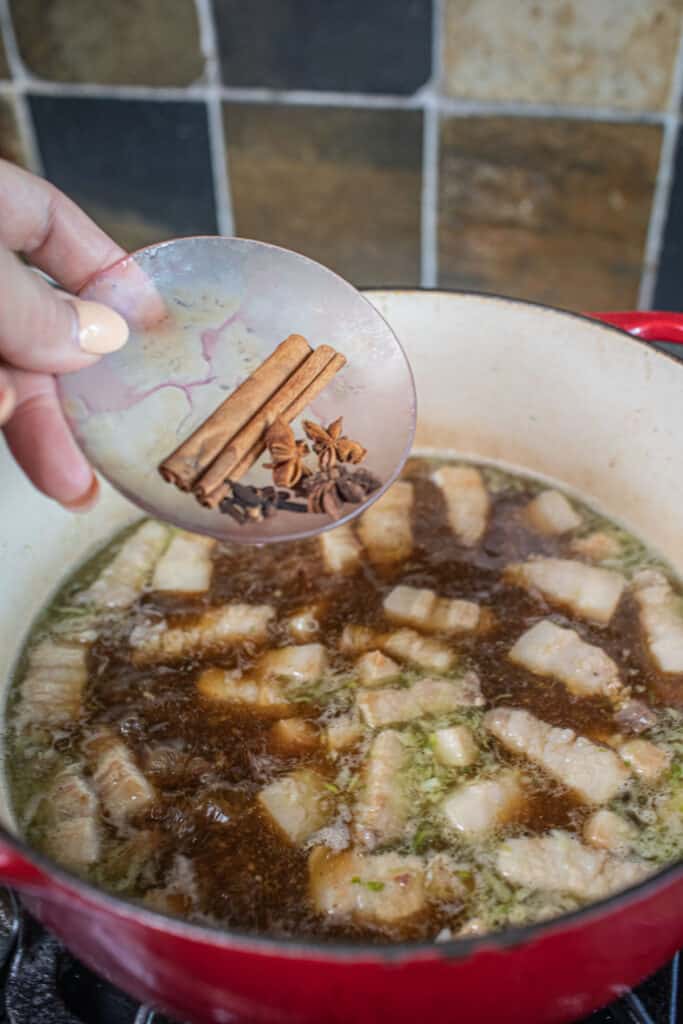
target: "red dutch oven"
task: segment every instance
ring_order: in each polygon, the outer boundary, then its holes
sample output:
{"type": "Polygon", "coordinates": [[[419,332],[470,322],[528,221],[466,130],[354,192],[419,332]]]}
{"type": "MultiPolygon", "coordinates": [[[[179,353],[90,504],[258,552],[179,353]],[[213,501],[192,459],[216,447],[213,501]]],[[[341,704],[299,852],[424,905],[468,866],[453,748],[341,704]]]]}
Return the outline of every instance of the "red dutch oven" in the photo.
{"type": "MultiPolygon", "coordinates": [[[[0,842],[0,879],[20,890],[28,908],[86,964],[142,1001],[190,1022],[262,1022],[266,1024],[352,1024],[474,1021],[555,1022],[572,1020],[611,1000],[656,969],[683,944],[683,865],[673,865],[634,889],[553,921],[482,937],[435,944],[408,944],[386,947],[328,945],[255,936],[183,924],[111,896],[61,870],[18,838],[6,800],[0,842]]],[[[638,339],[683,341],[683,317],[667,313],[592,314],[592,319],[529,303],[488,296],[432,291],[377,291],[366,293],[395,329],[414,368],[418,397],[417,449],[446,449],[525,468],[569,485],[650,541],[683,574],[683,365],[638,339]]],[[[108,487],[98,508],[77,521],[33,492],[1,449],[0,554],[4,583],[0,597],[0,675],[7,680],[31,619],[66,572],[137,513],[108,487]]]]}

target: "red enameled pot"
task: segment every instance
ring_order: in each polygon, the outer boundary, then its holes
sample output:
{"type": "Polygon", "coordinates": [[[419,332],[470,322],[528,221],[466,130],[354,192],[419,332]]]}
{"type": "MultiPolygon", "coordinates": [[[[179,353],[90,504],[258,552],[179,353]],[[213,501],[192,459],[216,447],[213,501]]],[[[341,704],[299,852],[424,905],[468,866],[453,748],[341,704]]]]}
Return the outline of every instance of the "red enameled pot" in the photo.
{"type": "MultiPolygon", "coordinates": [[[[657,968],[683,944],[683,865],[672,866],[634,889],[553,922],[457,942],[380,947],[320,945],[255,937],[186,925],[114,898],[62,871],[17,838],[9,809],[4,808],[0,847],[0,879],[20,889],[28,908],[87,964],[140,999],[188,1022],[266,1022],[276,1024],[453,1022],[523,1021],[552,1022],[574,1019],[607,1002],[657,968]]],[[[418,392],[418,449],[444,449],[506,462],[563,482],[649,540],[683,574],[683,365],[635,338],[683,341],[683,317],[667,313],[594,314],[606,323],[532,304],[482,295],[423,291],[376,291],[367,294],[393,326],[413,366],[418,392]]],[[[7,681],[31,620],[66,572],[136,513],[123,499],[106,488],[98,509],[76,520],[33,492],[1,449],[0,552],[4,584],[0,598],[0,673],[7,681]]]]}

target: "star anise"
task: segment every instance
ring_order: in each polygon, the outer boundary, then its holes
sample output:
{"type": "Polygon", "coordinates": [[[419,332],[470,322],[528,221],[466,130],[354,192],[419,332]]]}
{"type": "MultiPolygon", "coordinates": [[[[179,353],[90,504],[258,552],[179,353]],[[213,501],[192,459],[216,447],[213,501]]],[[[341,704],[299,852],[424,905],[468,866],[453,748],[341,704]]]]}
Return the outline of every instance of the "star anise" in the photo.
{"type": "Polygon", "coordinates": [[[363,446],[342,434],[343,426],[343,420],[340,416],[326,428],[309,420],[305,420],[303,424],[307,436],[313,443],[313,450],[318,456],[320,470],[327,471],[334,467],[337,462],[346,463],[359,463],[364,459],[367,452],[363,446]]]}
{"type": "Polygon", "coordinates": [[[278,487],[293,488],[306,476],[310,474],[310,469],[305,465],[303,460],[309,449],[304,441],[297,441],[292,430],[284,420],[278,418],[266,433],[265,440],[272,462],[264,465],[266,469],[272,469],[274,485],[278,487]]]}
{"type": "Polygon", "coordinates": [[[368,495],[380,487],[380,482],[371,474],[363,469],[351,471],[344,466],[335,466],[328,470],[322,470],[303,479],[297,487],[297,493],[306,497],[308,511],[317,514],[325,513],[335,520],[340,517],[345,503],[359,504],[366,500],[368,495]]]}

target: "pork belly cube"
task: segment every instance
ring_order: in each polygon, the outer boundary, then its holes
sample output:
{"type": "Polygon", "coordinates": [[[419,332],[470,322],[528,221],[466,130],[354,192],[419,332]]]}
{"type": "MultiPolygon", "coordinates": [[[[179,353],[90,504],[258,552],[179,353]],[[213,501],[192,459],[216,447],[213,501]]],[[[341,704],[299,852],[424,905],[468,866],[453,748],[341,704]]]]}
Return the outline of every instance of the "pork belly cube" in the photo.
{"type": "Polygon", "coordinates": [[[359,690],[356,697],[356,703],[366,724],[372,728],[407,722],[423,716],[449,713],[463,707],[482,706],[484,702],[477,677],[474,673],[468,673],[462,678],[457,680],[438,678],[423,678],[405,688],[386,688],[374,690],[359,690]]]}
{"type": "Polygon", "coordinates": [[[344,524],[322,533],[319,538],[323,562],[327,571],[331,573],[347,574],[354,571],[360,563],[362,548],[356,537],[350,524],[344,524]]]}
{"type": "Polygon", "coordinates": [[[390,564],[403,561],[409,557],[413,549],[412,510],[414,497],[413,486],[410,482],[399,480],[390,487],[361,517],[358,534],[372,562],[380,564],[390,564]]]}
{"type": "Polygon", "coordinates": [[[487,713],[484,722],[490,732],[511,752],[528,758],[588,803],[598,804],[607,802],[615,796],[630,777],[627,767],[614,751],[597,745],[567,728],[558,728],[550,725],[524,710],[499,707],[487,713]]]}
{"type": "Polygon", "coordinates": [[[425,888],[429,900],[441,903],[461,903],[468,895],[468,891],[463,879],[463,873],[459,866],[449,854],[441,852],[428,858],[425,869],[425,888]]]}
{"type": "Polygon", "coordinates": [[[362,924],[390,927],[407,921],[423,912],[426,905],[423,864],[419,857],[393,853],[363,854],[353,850],[337,853],[319,845],[309,855],[309,895],[314,911],[332,920],[354,920],[362,924]]]}
{"type": "Polygon", "coordinates": [[[583,835],[585,842],[590,846],[621,855],[628,852],[637,834],[635,827],[623,817],[607,809],[601,809],[592,813],[584,824],[583,835]]]}
{"type": "Polygon", "coordinates": [[[386,617],[395,624],[411,626],[424,630],[451,633],[474,631],[479,624],[480,610],[477,604],[467,600],[440,598],[432,590],[404,585],[397,585],[385,598],[383,604],[386,617]]]}
{"type": "Polygon", "coordinates": [[[636,600],[639,606],[639,618],[649,652],[657,668],[664,673],[683,673],[683,617],[680,612],[680,601],[664,574],[648,569],[638,574],[633,583],[636,600]]]}
{"type": "Polygon", "coordinates": [[[593,696],[600,695],[615,699],[623,691],[617,664],[600,648],[586,642],[573,630],[560,627],[547,618],[537,623],[522,635],[509,652],[509,660],[537,675],[554,677],[561,681],[569,691],[579,696],[593,696]]]}
{"type": "Polygon", "coordinates": [[[95,754],[95,758],[92,778],[94,786],[106,816],[118,827],[122,827],[133,817],[151,805],[155,799],[155,790],[136,765],[133,755],[123,742],[114,737],[101,737],[92,742],[92,749],[95,754]]]}
{"type": "Polygon", "coordinates": [[[338,752],[347,750],[355,746],[361,739],[363,735],[363,729],[358,710],[354,708],[351,712],[341,714],[330,721],[325,731],[325,737],[329,751],[338,752]]]}
{"type": "Polygon", "coordinates": [[[28,662],[30,670],[38,670],[43,669],[52,673],[62,671],[77,672],[83,676],[87,675],[86,668],[87,650],[83,645],[75,644],[68,641],[45,638],[29,651],[28,662]]]}
{"type": "Polygon", "coordinates": [[[81,773],[80,767],[75,765],[64,769],[58,773],[53,782],[49,792],[49,804],[55,818],[60,821],[77,818],[95,816],[97,812],[97,799],[91,787],[81,773]]]}
{"type": "Polygon", "coordinates": [[[360,657],[356,664],[356,670],[359,681],[363,686],[370,687],[379,686],[400,676],[401,670],[398,664],[378,650],[374,650],[366,653],[360,657]]]}
{"type": "Polygon", "coordinates": [[[581,525],[582,520],[566,497],[562,493],[555,490],[551,489],[542,492],[528,504],[525,510],[525,518],[535,531],[550,536],[558,536],[569,532],[577,528],[581,525]]]}
{"type": "Polygon", "coordinates": [[[619,746],[619,752],[624,761],[629,765],[636,774],[647,782],[654,782],[669,768],[671,761],[671,754],[650,741],[640,738],[629,740],[619,746]]]}
{"type": "Polygon", "coordinates": [[[241,670],[226,670],[215,667],[204,670],[199,676],[196,684],[199,694],[207,700],[247,706],[264,715],[281,717],[290,714],[296,714],[300,709],[298,704],[289,700],[286,691],[286,684],[280,680],[272,680],[243,676],[241,670]]]}
{"type": "Polygon", "coordinates": [[[620,728],[629,733],[638,734],[646,731],[654,727],[658,722],[657,714],[647,705],[641,701],[633,699],[629,699],[620,705],[614,716],[616,722],[620,728]]]}
{"type": "Polygon", "coordinates": [[[559,830],[544,836],[507,839],[497,854],[497,869],[502,876],[514,884],[544,891],[566,892],[585,899],[598,899],[636,884],[652,872],[653,867],[635,861],[621,860],[602,850],[589,848],[567,833],[559,830]]]}
{"type": "Polygon", "coordinates": [[[87,647],[83,645],[69,645],[46,638],[33,648],[28,657],[28,668],[21,685],[20,697],[15,720],[20,732],[29,727],[56,726],[77,718],[81,710],[83,693],[87,679],[87,647]]]}
{"type": "Polygon", "coordinates": [[[306,752],[316,748],[319,743],[319,732],[311,721],[298,717],[293,717],[279,720],[270,728],[269,735],[271,744],[278,752],[289,755],[306,752]]]}
{"type": "Polygon", "coordinates": [[[470,918],[457,933],[457,937],[469,938],[472,937],[478,937],[486,934],[490,930],[485,923],[483,919],[479,918],[470,918]]]}
{"type": "Polygon", "coordinates": [[[100,853],[100,835],[96,820],[92,817],[81,817],[60,822],[51,829],[48,842],[48,853],[61,865],[75,872],[82,872],[97,861],[100,853]]]}
{"type": "Polygon", "coordinates": [[[324,646],[319,643],[311,643],[302,645],[282,647],[268,651],[259,661],[257,672],[260,677],[283,679],[292,683],[303,684],[316,682],[324,675],[328,667],[327,654],[324,646]]]}
{"type": "Polygon", "coordinates": [[[621,553],[621,548],[617,538],[603,531],[595,531],[586,536],[573,539],[570,546],[573,553],[592,562],[599,562],[618,558],[621,553]]]}
{"type": "Polygon", "coordinates": [[[577,561],[555,558],[533,558],[524,563],[515,563],[507,567],[505,574],[507,579],[532,592],[536,590],[550,603],[568,609],[577,616],[602,625],[609,623],[618,605],[625,585],[625,578],[619,573],[589,565],[577,561]]]}
{"type": "Polygon", "coordinates": [[[216,543],[214,539],[178,530],[172,538],[166,550],[157,563],[152,577],[151,588],[155,590],[190,593],[204,593],[210,588],[213,567],[211,556],[216,543]]]}
{"type": "Polygon", "coordinates": [[[358,840],[369,849],[403,837],[411,810],[410,797],[402,774],[409,764],[410,756],[398,732],[387,730],[378,734],[372,743],[363,771],[363,782],[354,809],[354,831],[358,840]]]}
{"type": "Polygon", "coordinates": [[[305,643],[311,641],[320,631],[320,623],[319,618],[321,610],[321,604],[316,603],[302,607],[287,618],[286,623],[287,629],[291,637],[299,643],[305,643]]]}
{"type": "Polygon", "coordinates": [[[260,791],[257,799],[260,806],[274,825],[293,846],[302,844],[328,821],[331,815],[331,806],[330,795],[324,778],[313,770],[302,767],[274,781],[260,791]]]}
{"type": "Polygon", "coordinates": [[[448,825],[457,831],[469,835],[478,835],[491,831],[504,825],[518,816],[524,805],[525,795],[518,773],[513,771],[504,771],[490,779],[469,783],[456,787],[448,793],[441,805],[441,811],[448,825]]]}
{"type": "Polygon", "coordinates": [[[432,479],[442,491],[446,503],[448,520],[452,530],[461,544],[470,547],[476,545],[485,532],[490,508],[490,498],[480,471],[471,466],[443,466],[433,474],[432,479]]]}
{"type": "Polygon", "coordinates": [[[405,628],[388,635],[384,643],[384,650],[392,656],[417,665],[430,671],[445,672],[449,670],[455,661],[455,653],[446,645],[439,641],[424,637],[412,629],[405,628]]]}
{"type": "Polygon", "coordinates": [[[269,624],[276,614],[269,605],[250,605],[237,603],[209,609],[185,625],[169,628],[166,622],[140,624],[133,629],[130,638],[133,663],[143,665],[153,661],[174,661],[192,655],[199,655],[246,641],[258,642],[266,639],[269,624]]]}
{"type": "Polygon", "coordinates": [[[168,542],[169,536],[169,529],[156,521],[146,521],[130,536],[126,539],[117,553],[92,585],[78,595],[78,602],[90,604],[103,608],[120,609],[129,607],[141,594],[168,542]]]}
{"type": "Polygon", "coordinates": [[[475,763],[479,755],[479,751],[471,730],[466,725],[458,725],[437,730],[433,735],[432,744],[434,755],[439,762],[449,767],[465,768],[475,763]]]}
{"type": "Polygon", "coordinates": [[[384,599],[383,606],[386,617],[392,622],[400,624],[424,628],[433,613],[437,600],[437,595],[433,590],[405,585],[399,585],[394,587],[384,599]]]}
{"type": "Polygon", "coordinates": [[[360,654],[373,649],[377,646],[378,638],[378,633],[374,630],[362,625],[354,624],[348,624],[344,628],[340,637],[339,644],[339,650],[345,654],[360,654]]]}
{"type": "Polygon", "coordinates": [[[48,836],[48,852],[62,865],[75,871],[81,871],[98,860],[100,849],[100,832],[97,819],[98,809],[97,799],[92,789],[83,777],[79,766],[72,766],[58,773],[50,789],[48,796],[49,810],[52,821],[48,836]]]}
{"type": "Polygon", "coordinates": [[[472,632],[478,629],[482,624],[482,612],[478,604],[471,601],[459,599],[442,598],[438,598],[429,626],[434,631],[453,634],[472,632]]]}
{"type": "Polygon", "coordinates": [[[163,886],[149,891],[145,894],[143,901],[149,908],[161,913],[177,916],[187,916],[197,904],[199,895],[197,881],[194,868],[189,858],[177,854],[163,886]]]}

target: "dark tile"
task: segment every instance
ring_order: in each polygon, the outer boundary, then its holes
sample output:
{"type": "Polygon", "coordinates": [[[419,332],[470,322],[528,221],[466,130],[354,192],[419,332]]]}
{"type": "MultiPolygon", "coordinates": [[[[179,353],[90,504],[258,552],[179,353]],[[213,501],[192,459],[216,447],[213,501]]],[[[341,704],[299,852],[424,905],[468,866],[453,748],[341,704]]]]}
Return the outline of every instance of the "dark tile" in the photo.
{"type": "Polygon", "coordinates": [[[506,3],[496,0],[445,0],[443,74],[443,88],[452,96],[476,99],[566,104],[589,107],[617,107],[637,111],[666,109],[679,40],[683,0],[554,0],[545,3],[538,0],[517,0],[506,3]]]}
{"type": "Polygon", "coordinates": [[[336,270],[356,284],[416,284],[419,280],[421,161],[421,113],[414,111],[365,110],[318,107],[293,107],[228,104],[224,109],[237,232],[241,235],[276,243],[304,253],[336,270]]]}
{"type": "Polygon", "coordinates": [[[21,141],[16,118],[14,102],[12,98],[0,96],[0,157],[25,166],[27,161],[21,141]]]}
{"type": "Polygon", "coordinates": [[[0,35],[0,79],[8,79],[11,77],[3,42],[0,35]]]}
{"type": "Polygon", "coordinates": [[[683,311],[683,131],[679,130],[675,159],[673,184],[671,191],[662,247],[659,263],[653,308],[659,309],[683,311]]]}
{"type": "Polygon", "coordinates": [[[216,229],[206,110],[203,103],[52,97],[32,95],[30,103],[46,176],[83,206],[122,245],[132,248],[176,235],[215,233],[216,229]]]}
{"type": "Polygon", "coordinates": [[[475,117],[445,119],[441,126],[440,166],[439,279],[442,285],[503,293],[576,309],[590,310],[633,308],[636,303],[661,141],[661,127],[651,125],[536,118],[475,117]]]}
{"type": "Polygon", "coordinates": [[[119,0],[115,2],[93,4],[91,0],[11,0],[11,9],[20,52],[27,67],[37,76],[55,81],[164,86],[189,84],[203,75],[204,61],[200,47],[198,22],[193,0],[119,0]]]}
{"type": "Polygon", "coordinates": [[[229,85],[297,89],[335,90],[410,94],[424,84],[431,74],[431,42],[432,0],[301,0],[213,0],[220,48],[223,79],[229,85]]]}

